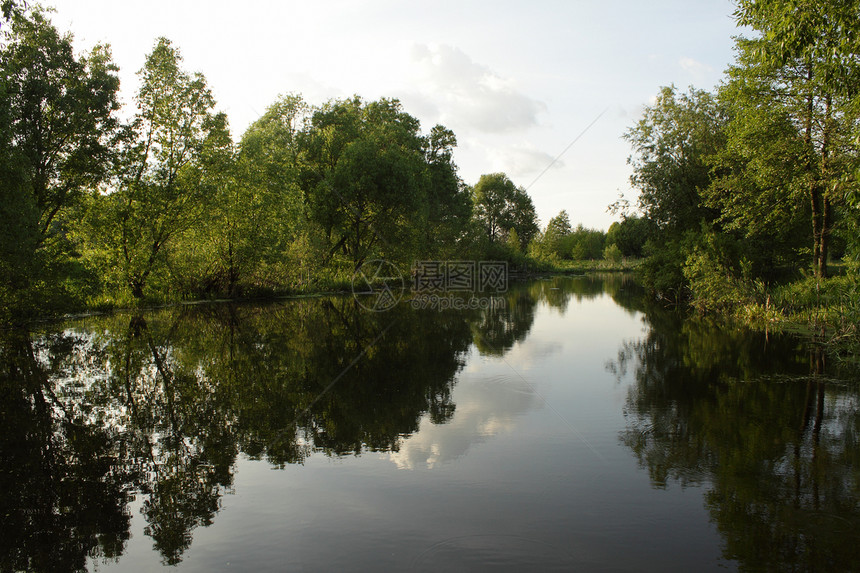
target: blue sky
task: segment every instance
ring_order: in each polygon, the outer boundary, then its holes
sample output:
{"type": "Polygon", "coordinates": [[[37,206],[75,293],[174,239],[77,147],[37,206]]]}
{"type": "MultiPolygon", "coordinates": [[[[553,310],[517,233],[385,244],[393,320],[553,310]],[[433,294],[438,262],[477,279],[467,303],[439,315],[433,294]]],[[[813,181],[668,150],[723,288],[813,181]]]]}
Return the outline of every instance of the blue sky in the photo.
{"type": "Polygon", "coordinates": [[[97,42],[109,43],[121,72],[123,99],[130,103],[137,88],[137,72],[158,36],[167,36],[182,52],[187,69],[205,74],[221,109],[228,114],[235,139],[282,93],[300,93],[312,104],[357,93],[367,99],[399,97],[406,111],[419,118],[425,131],[439,122],[456,132],[459,145],[454,157],[464,181],[473,185],[482,173],[505,172],[516,184],[528,187],[543,225],[563,208],[574,222],[605,230],[615,218],[605,210],[622,193],[632,201],[637,193],[629,187],[628,145],[621,137],[663,85],[712,89],[733,59],[734,7],[730,0],[478,1],[399,2],[391,0],[312,2],[162,0],[127,2],[100,0],[56,0],[55,25],[74,34],[76,49],[87,49],[97,42]],[[597,122],[535,182],[540,173],[599,115],[597,122]]]}

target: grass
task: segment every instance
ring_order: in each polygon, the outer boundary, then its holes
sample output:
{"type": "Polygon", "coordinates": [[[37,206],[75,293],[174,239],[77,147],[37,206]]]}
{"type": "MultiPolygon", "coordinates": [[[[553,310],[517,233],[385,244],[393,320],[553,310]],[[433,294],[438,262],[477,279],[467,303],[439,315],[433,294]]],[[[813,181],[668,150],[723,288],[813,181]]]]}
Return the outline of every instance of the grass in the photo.
{"type": "Polygon", "coordinates": [[[823,279],[811,277],[780,285],[766,286],[759,282],[753,283],[738,293],[735,304],[724,313],[753,326],[761,328],[773,328],[805,334],[826,345],[840,355],[857,359],[860,355],[860,277],[854,272],[849,272],[823,279]]]}
{"type": "Polygon", "coordinates": [[[569,273],[606,272],[631,272],[636,270],[641,264],[643,259],[624,258],[616,261],[604,260],[560,260],[550,262],[546,270],[550,272],[569,273]]]}

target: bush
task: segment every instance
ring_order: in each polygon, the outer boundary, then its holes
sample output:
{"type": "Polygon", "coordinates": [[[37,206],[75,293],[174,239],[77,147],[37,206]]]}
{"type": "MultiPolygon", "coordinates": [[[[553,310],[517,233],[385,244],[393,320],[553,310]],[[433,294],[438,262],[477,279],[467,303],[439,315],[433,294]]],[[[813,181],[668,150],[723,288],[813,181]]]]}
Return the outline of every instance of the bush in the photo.
{"type": "Polygon", "coordinates": [[[617,263],[621,261],[623,257],[621,250],[616,244],[611,244],[604,248],[603,257],[604,259],[610,262],[617,263]]]}

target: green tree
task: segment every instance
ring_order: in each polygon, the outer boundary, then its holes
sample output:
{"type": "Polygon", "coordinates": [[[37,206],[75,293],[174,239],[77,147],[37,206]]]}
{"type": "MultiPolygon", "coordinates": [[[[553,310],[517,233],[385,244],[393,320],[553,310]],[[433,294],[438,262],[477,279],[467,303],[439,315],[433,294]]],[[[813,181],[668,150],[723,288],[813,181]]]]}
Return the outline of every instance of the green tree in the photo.
{"type": "Polygon", "coordinates": [[[440,125],[436,125],[431,130],[425,141],[425,156],[429,171],[429,179],[426,227],[426,239],[423,254],[434,256],[445,252],[453,253],[467,231],[472,211],[471,193],[458,174],[456,165],[453,160],[453,151],[457,144],[456,137],[452,131],[440,125]]]}
{"type": "Polygon", "coordinates": [[[366,103],[356,96],[352,99],[329,102],[314,113],[309,125],[299,139],[301,171],[299,181],[311,219],[322,227],[331,246],[330,253],[342,252],[356,269],[370,256],[378,254],[398,259],[415,250],[415,229],[422,228],[427,215],[427,199],[429,179],[424,153],[424,143],[418,120],[404,111],[399,101],[387,99],[366,103]]]}
{"type": "Polygon", "coordinates": [[[7,43],[0,50],[0,218],[2,225],[0,232],[0,298],[16,307],[42,308],[73,286],[67,281],[74,263],[74,253],[67,239],[69,212],[86,189],[91,189],[104,180],[111,160],[111,139],[116,127],[117,93],[119,81],[107,46],[97,46],[89,53],[76,58],[70,35],[60,35],[40,8],[13,15],[7,43]]]}
{"type": "Polygon", "coordinates": [[[536,212],[532,200],[524,189],[516,186],[504,173],[482,175],[472,191],[473,210],[474,218],[482,228],[484,237],[490,245],[505,242],[510,229],[516,229],[520,241],[521,249],[525,250],[527,246],[539,231],[536,212]]]}
{"type": "Polygon", "coordinates": [[[537,214],[533,201],[526,191],[523,187],[517,187],[513,199],[513,224],[512,229],[516,230],[519,237],[521,247],[524,251],[528,245],[540,231],[537,214]]]}
{"type": "Polygon", "coordinates": [[[724,112],[712,94],[701,90],[690,89],[689,93],[677,94],[674,86],[662,88],[654,104],[647,107],[643,117],[636,126],[626,132],[624,138],[632,144],[635,155],[628,159],[633,168],[631,183],[640,190],[639,207],[646,218],[654,222],[658,229],[677,232],[698,228],[703,220],[713,221],[718,212],[707,207],[702,199],[701,192],[711,184],[709,157],[724,146],[723,126],[725,122],[724,112]]]}
{"type": "Polygon", "coordinates": [[[759,34],[752,39],[737,38],[738,63],[731,69],[727,93],[734,100],[739,111],[733,120],[732,143],[740,164],[736,173],[717,189],[715,200],[752,233],[778,222],[786,208],[777,208],[775,217],[766,215],[767,205],[788,205],[790,209],[809,209],[812,240],[812,264],[815,276],[826,277],[830,238],[837,216],[836,209],[857,191],[858,117],[856,87],[860,81],[860,1],[840,0],[788,2],[739,0],[735,14],[739,25],[750,27],[759,34]]]}
{"type": "Polygon", "coordinates": [[[135,299],[142,298],[152,274],[166,271],[167,244],[201,220],[205,207],[212,198],[214,181],[211,176],[218,158],[224,155],[231,144],[225,115],[213,113],[215,102],[201,73],[189,74],[180,68],[182,59],[178,50],[165,38],[159,38],[140,72],[141,84],[136,100],[137,111],[133,121],[127,129],[115,190],[107,195],[96,197],[91,231],[98,241],[96,257],[101,257],[105,272],[114,264],[119,272],[118,280],[128,288],[135,299]]]}
{"type": "Polygon", "coordinates": [[[730,72],[732,79],[721,87],[719,96],[732,118],[724,129],[727,136],[726,146],[713,157],[715,179],[704,193],[707,203],[721,212],[719,222],[722,229],[742,237],[745,244],[744,255],[755,263],[755,275],[767,275],[778,267],[798,263],[797,255],[804,246],[808,248],[810,235],[807,226],[809,211],[808,203],[803,199],[805,195],[801,162],[796,159],[804,155],[803,143],[789,117],[773,99],[773,92],[754,78],[744,78],[736,68],[730,72]]]}
{"type": "Polygon", "coordinates": [[[172,270],[183,265],[187,278],[183,278],[183,291],[202,294],[214,292],[232,297],[250,293],[269,293],[285,288],[303,276],[321,257],[309,252],[303,261],[292,256],[293,246],[301,240],[308,227],[306,214],[297,180],[297,137],[309,113],[308,107],[298,95],[282,96],[244,133],[237,150],[226,140],[222,146],[214,147],[208,159],[205,172],[212,192],[200,223],[181,236],[171,251],[172,270]],[[184,265],[175,264],[180,257],[184,265]]]}
{"type": "Polygon", "coordinates": [[[649,221],[635,215],[623,217],[620,222],[613,222],[607,231],[606,238],[607,245],[617,245],[623,257],[630,257],[641,258],[643,255],[643,248],[651,232],[649,221]]]}
{"type": "Polygon", "coordinates": [[[542,238],[546,249],[560,258],[570,258],[571,244],[569,240],[572,230],[568,214],[566,210],[562,210],[559,214],[551,219],[547,225],[542,238]]]}
{"type": "Polygon", "coordinates": [[[616,263],[621,261],[623,257],[621,250],[616,244],[612,243],[607,245],[604,249],[602,257],[604,259],[616,263]]]}
{"type": "Polygon", "coordinates": [[[639,208],[653,230],[645,250],[648,257],[642,268],[642,278],[647,287],[661,297],[679,302],[686,294],[682,265],[694,246],[704,224],[708,225],[717,219],[719,212],[705,204],[703,193],[713,179],[709,159],[725,146],[724,126],[726,119],[724,111],[712,95],[704,91],[691,89],[688,93],[678,95],[674,87],[663,87],[654,105],[647,106],[643,118],[623,136],[633,145],[634,155],[628,160],[633,168],[631,183],[640,190],[639,208]]]}
{"type": "Polygon", "coordinates": [[[569,244],[568,257],[578,260],[588,260],[601,259],[603,255],[606,235],[603,231],[595,229],[587,229],[582,224],[578,224],[576,228],[569,236],[569,241],[565,241],[569,244]]]}
{"type": "Polygon", "coordinates": [[[214,120],[224,124],[213,129],[202,149],[199,168],[194,171],[195,178],[187,183],[207,192],[203,204],[199,208],[199,218],[183,232],[175,234],[165,246],[170,288],[186,296],[197,296],[215,293],[228,296],[240,295],[240,281],[246,270],[247,249],[242,247],[257,238],[260,228],[254,229],[253,204],[245,191],[246,187],[238,161],[237,153],[226,125],[226,115],[217,115],[214,120]]]}

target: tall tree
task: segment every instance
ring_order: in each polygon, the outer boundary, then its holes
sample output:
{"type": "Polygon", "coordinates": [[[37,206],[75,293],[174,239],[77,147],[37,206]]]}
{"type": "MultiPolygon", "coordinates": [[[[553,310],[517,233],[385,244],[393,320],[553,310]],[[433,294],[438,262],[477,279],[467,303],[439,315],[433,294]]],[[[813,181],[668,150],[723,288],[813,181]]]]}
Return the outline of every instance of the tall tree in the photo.
{"type": "Polygon", "coordinates": [[[797,159],[805,156],[805,147],[802,136],[779,101],[772,87],[734,67],[729,73],[730,80],[721,86],[719,96],[730,118],[725,128],[726,145],[712,157],[715,177],[703,194],[708,204],[720,212],[720,222],[726,231],[736,232],[743,237],[750,260],[756,262],[756,274],[766,273],[781,265],[795,265],[798,261],[796,254],[809,246],[811,235],[808,228],[810,210],[806,199],[808,191],[804,162],[797,159]]]}
{"type": "Polygon", "coordinates": [[[543,239],[546,248],[557,256],[563,258],[571,255],[568,248],[569,242],[565,240],[571,235],[572,229],[569,216],[566,210],[562,210],[561,212],[550,220],[543,235],[543,239]]]}
{"type": "MultiPolygon", "coordinates": [[[[790,2],[771,0],[738,0],[735,14],[739,25],[750,27],[759,34],[753,39],[737,38],[738,63],[731,73],[733,82],[746,82],[757,87],[758,96],[767,98],[769,107],[789,121],[795,133],[787,138],[796,140],[796,146],[764,166],[754,163],[747,168],[752,172],[775,168],[775,164],[790,162],[794,172],[783,194],[807,203],[810,208],[813,252],[812,263],[816,277],[826,277],[829,242],[835,219],[835,209],[857,190],[857,87],[860,82],[860,0],[801,0],[790,2]]],[[[762,138],[747,138],[748,142],[754,149],[771,144],[762,138]]],[[[742,116],[739,121],[750,121],[749,116],[742,116]]]]}
{"type": "Polygon", "coordinates": [[[655,102],[646,108],[643,118],[624,135],[635,151],[629,162],[633,168],[631,183],[640,190],[639,208],[653,229],[648,257],[643,268],[642,277],[647,287],[661,297],[676,302],[685,296],[685,280],[682,267],[702,227],[716,221],[719,212],[705,204],[703,194],[713,180],[709,158],[724,146],[725,112],[710,92],[691,89],[688,93],[680,94],[672,87],[663,87],[655,102]]]}
{"type": "Polygon", "coordinates": [[[226,199],[219,241],[222,260],[230,271],[231,283],[236,280],[257,288],[271,287],[299,279],[319,266],[325,253],[314,252],[320,241],[318,227],[310,223],[308,208],[299,181],[299,138],[308,126],[312,109],[297,95],[286,95],[278,98],[259,119],[250,126],[242,136],[238,161],[238,183],[226,199]]]}
{"type": "Polygon", "coordinates": [[[213,195],[212,170],[231,144],[225,115],[213,113],[215,102],[202,74],[190,74],[181,69],[182,56],[167,38],[159,38],[140,72],[141,86],[136,99],[137,111],[132,123],[128,126],[114,193],[98,198],[103,206],[94,226],[107,250],[107,265],[117,265],[121,280],[136,299],[141,299],[152,273],[163,268],[169,242],[199,221],[205,204],[213,195]]]}
{"type": "Polygon", "coordinates": [[[429,255],[452,249],[462,237],[467,228],[471,217],[472,205],[469,189],[459,177],[457,167],[453,160],[453,151],[457,144],[456,136],[452,131],[441,125],[435,125],[425,140],[425,158],[429,169],[428,208],[426,224],[426,242],[423,253],[429,255]]]}
{"type": "Polygon", "coordinates": [[[94,188],[105,178],[111,159],[111,138],[116,128],[118,77],[108,47],[98,45],[90,52],[76,57],[70,35],[61,35],[47,19],[42,9],[35,8],[26,12],[13,11],[6,44],[0,50],[0,206],[1,233],[0,290],[19,294],[37,286],[63,282],[56,270],[68,257],[67,229],[63,213],[77,201],[84,190],[94,188]]]}
{"type": "Polygon", "coordinates": [[[332,101],[316,112],[300,140],[302,170],[300,184],[307,201],[311,218],[324,228],[331,245],[331,253],[343,252],[356,269],[371,255],[380,254],[396,258],[413,249],[416,238],[414,230],[421,227],[426,214],[429,179],[419,121],[404,111],[399,101],[387,99],[366,103],[357,96],[350,100],[332,101]]]}
{"type": "Polygon", "coordinates": [[[723,111],[711,93],[691,88],[688,93],[678,94],[674,86],[663,87],[655,102],[646,108],[644,115],[637,125],[626,132],[624,138],[631,144],[636,154],[627,161],[633,166],[632,184],[640,190],[639,209],[661,229],[675,232],[698,228],[703,220],[710,221],[716,218],[716,211],[705,206],[700,193],[709,186],[711,179],[708,157],[724,146],[723,126],[725,119],[723,111]]]}
{"type": "Polygon", "coordinates": [[[532,200],[524,189],[515,185],[504,173],[484,174],[472,190],[473,213],[476,220],[483,230],[484,235],[490,244],[504,242],[510,229],[516,229],[523,251],[539,231],[536,213],[532,200]]]}

